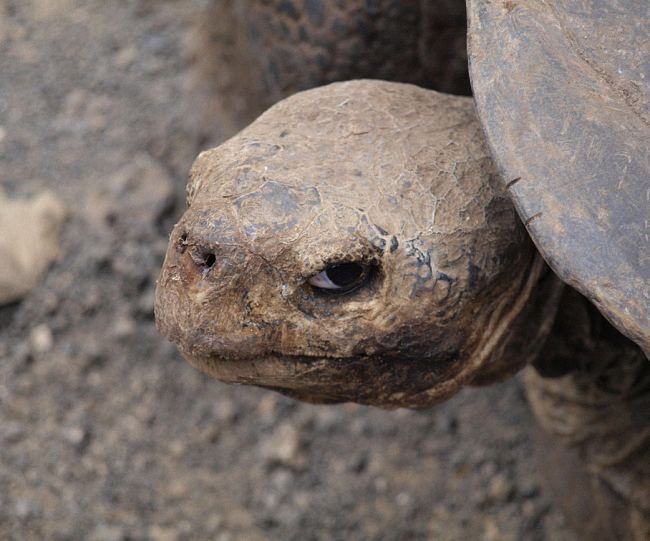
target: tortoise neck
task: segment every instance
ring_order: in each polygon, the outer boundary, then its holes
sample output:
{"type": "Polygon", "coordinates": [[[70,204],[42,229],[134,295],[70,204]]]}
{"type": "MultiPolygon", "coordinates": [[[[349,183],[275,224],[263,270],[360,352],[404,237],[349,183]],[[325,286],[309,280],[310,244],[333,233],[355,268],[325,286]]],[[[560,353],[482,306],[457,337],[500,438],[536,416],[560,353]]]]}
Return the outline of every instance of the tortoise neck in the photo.
{"type": "Polygon", "coordinates": [[[650,531],[650,414],[650,364],[640,347],[614,329],[584,297],[567,287],[560,305],[554,328],[532,370],[526,371],[525,378],[528,399],[535,415],[545,433],[555,438],[559,446],[551,447],[563,463],[555,466],[548,477],[551,485],[560,495],[570,491],[569,483],[576,483],[575,491],[589,485],[593,493],[590,500],[585,500],[586,510],[593,504],[593,520],[588,521],[570,505],[565,508],[571,521],[590,539],[596,529],[603,539],[647,539],[650,531]],[[571,456],[579,458],[576,464],[585,473],[572,479],[572,472],[564,469],[571,456]],[[615,515],[602,514],[615,505],[618,510],[615,515]]]}
{"type": "Polygon", "coordinates": [[[636,363],[638,359],[645,360],[645,355],[639,347],[615,329],[600,313],[594,305],[574,289],[567,286],[563,293],[552,329],[539,355],[532,364],[542,377],[551,378],[559,377],[572,372],[589,370],[608,362],[627,362],[636,363]]]}

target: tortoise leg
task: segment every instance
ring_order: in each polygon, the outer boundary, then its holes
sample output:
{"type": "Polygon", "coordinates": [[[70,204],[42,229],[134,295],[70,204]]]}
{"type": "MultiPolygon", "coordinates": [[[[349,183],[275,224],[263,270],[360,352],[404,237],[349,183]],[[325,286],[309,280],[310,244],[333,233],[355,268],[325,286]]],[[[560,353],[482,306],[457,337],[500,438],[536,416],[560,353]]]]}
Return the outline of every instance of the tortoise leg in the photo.
{"type": "Polygon", "coordinates": [[[538,457],[547,484],[572,526],[586,540],[622,540],[645,541],[650,539],[650,364],[639,348],[616,332],[597,314],[590,317],[590,332],[582,335],[581,348],[567,346],[564,332],[555,333],[556,342],[545,351],[547,363],[529,370],[524,377],[529,401],[540,424],[535,440],[539,446],[538,457]],[[571,370],[563,375],[548,369],[549,364],[569,366],[571,370]],[[575,355],[570,360],[562,356],[562,351],[575,355]]]}
{"type": "MultiPolygon", "coordinates": [[[[198,117],[212,124],[218,120],[222,137],[246,125],[275,102],[298,91],[337,81],[361,78],[373,78],[410,83],[451,93],[467,95],[471,93],[467,68],[465,4],[463,0],[405,0],[398,2],[391,0],[352,0],[344,2],[317,0],[211,0],[197,25],[192,45],[195,69],[193,75],[198,117]]],[[[214,135],[214,125],[202,126],[214,135]]]]}

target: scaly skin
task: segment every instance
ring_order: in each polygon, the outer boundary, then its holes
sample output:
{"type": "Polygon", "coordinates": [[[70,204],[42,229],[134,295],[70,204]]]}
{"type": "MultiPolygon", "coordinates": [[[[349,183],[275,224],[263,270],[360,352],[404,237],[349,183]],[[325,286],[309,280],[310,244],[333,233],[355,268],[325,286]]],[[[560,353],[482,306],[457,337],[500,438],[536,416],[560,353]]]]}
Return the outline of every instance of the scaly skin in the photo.
{"type": "Polygon", "coordinates": [[[540,460],[545,470],[545,477],[573,527],[587,540],[617,541],[624,540],[644,541],[650,538],[650,364],[640,348],[617,332],[591,304],[573,290],[566,288],[554,327],[545,347],[536,361],[537,371],[529,371],[525,380],[529,401],[545,433],[540,434],[540,460]]]}
{"type": "Polygon", "coordinates": [[[562,287],[539,258],[502,187],[484,145],[471,99],[440,94],[408,85],[376,81],[354,81],[303,92],[277,104],[245,130],[216,149],[202,154],[193,168],[188,189],[189,208],[175,228],[157,290],[156,311],[159,328],[176,343],[189,362],[221,380],[271,387],[304,400],[327,402],[349,400],[388,407],[424,407],[448,397],[470,382],[486,383],[510,375],[536,356],[550,328],[562,287]],[[352,261],[375,266],[376,273],[367,285],[348,295],[334,296],[319,292],[306,282],[331,264],[352,261]]]}

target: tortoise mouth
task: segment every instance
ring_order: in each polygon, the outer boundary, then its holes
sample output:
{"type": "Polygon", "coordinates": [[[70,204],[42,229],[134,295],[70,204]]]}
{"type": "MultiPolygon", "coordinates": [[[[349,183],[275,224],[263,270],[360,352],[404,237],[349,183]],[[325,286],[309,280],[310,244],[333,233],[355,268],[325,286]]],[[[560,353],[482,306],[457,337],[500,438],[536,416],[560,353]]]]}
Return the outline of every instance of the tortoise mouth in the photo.
{"type": "Polygon", "coordinates": [[[251,385],[276,391],[292,398],[311,403],[328,404],[351,402],[388,408],[403,407],[425,407],[455,394],[461,382],[457,378],[462,374],[465,364],[457,356],[446,356],[442,358],[407,358],[399,355],[383,356],[329,356],[285,354],[274,352],[259,356],[231,358],[217,353],[200,356],[183,355],[191,365],[210,376],[225,383],[251,385]]]}
{"type": "Polygon", "coordinates": [[[253,356],[244,356],[224,355],[217,353],[202,355],[183,354],[184,358],[193,366],[213,377],[227,383],[249,384],[288,390],[295,387],[300,377],[306,374],[339,368],[347,364],[352,365],[363,361],[372,362],[369,357],[356,356],[288,354],[275,351],[271,351],[253,356]],[[288,384],[279,385],[284,382],[288,384]]]}

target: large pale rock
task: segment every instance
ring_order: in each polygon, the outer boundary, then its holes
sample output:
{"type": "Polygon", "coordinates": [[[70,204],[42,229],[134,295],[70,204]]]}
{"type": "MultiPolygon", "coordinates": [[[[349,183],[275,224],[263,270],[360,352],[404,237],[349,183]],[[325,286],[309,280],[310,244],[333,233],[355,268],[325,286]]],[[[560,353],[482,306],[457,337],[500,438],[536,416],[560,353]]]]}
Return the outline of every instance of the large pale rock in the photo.
{"type": "Polygon", "coordinates": [[[51,264],[59,256],[59,240],[60,230],[66,216],[66,209],[61,200],[49,191],[45,191],[29,199],[9,200],[0,188],[0,273],[0,305],[14,302],[24,297],[42,278],[51,264]]]}

